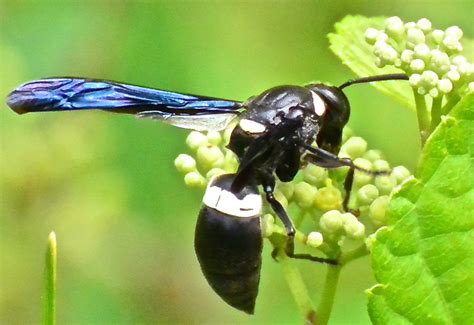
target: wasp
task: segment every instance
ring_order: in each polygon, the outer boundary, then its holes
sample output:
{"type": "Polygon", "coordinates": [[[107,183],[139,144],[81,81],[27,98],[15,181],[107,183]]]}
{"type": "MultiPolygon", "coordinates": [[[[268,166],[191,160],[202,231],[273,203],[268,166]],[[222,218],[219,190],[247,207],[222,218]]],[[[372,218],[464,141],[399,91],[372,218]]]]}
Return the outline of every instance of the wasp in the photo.
{"type": "Polygon", "coordinates": [[[263,242],[261,230],[262,195],[286,228],[287,238],[286,253],[288,257],[332,264],[338,263],[334,260],[294,252],[295,229],[286,211],[274,195],[276,179],[285,182],[291,181],[300,169],[302,162],[314,164],[326,168],[349,167],[344,186],[346,193],[342,207],[347,210],[355,170],[376,174],[356,166],[350,159],[337,157],[342,141],[342,131],[350,116],[350,103],[342,89],[354,84],[392,80],[408,80],[406,74],[389,74],[351,80],[337,87],[321,83],[314,83],[303,86],[284,85],[269,89],[245,101],[240,101],[172,92],[111,81],[79,78],[50,78],[32,81],[22,84],[7,96],[7,105],[18,113],[64,111],[95,109],[119,113],[133,114],[140,118],[150,118],[182,128],[200,131],[223,130],[234,120],[238,121],[232,132],[228,146],[238,157],[239,165],[236,173],[217,176],[209,184],[205,192],[195,231],[195,250],[203,273],[209,284],[222,299],[234,308],[253,315],[259,285],[263,242]]]}

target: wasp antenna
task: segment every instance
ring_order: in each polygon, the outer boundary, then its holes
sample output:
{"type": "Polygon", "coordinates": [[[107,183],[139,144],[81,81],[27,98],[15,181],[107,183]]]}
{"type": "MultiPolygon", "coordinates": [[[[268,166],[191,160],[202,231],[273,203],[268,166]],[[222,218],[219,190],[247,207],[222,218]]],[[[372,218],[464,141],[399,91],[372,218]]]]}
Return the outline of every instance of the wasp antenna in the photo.
{"type": "Polygon", "coordinates": [[[405,74],[385,74],[387,75],[382,75],[367,77],[365,77],[348,81],[339,86],[338,88],[341,89],[345,88],[354,84],[365,83],[381,81],[398,80],[407,80],[410,78],[405,74]]]}

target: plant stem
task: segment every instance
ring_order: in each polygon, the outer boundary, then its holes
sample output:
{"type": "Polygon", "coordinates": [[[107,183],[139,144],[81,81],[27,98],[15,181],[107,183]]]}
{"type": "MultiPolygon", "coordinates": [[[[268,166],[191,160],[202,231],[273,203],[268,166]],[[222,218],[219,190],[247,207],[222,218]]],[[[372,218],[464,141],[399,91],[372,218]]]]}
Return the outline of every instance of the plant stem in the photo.
{"type": "Polygon", "coordinates": [[[421,140],[422,146],[423,146],[425,142],[429,135],[430,119],[429,112],[428,112],[424,96],[419,94],[414,90],[414,97],[416,106],[418,122],[421,140]]]}
{"type": "Polygon", "coordinates": [[[292,261],[284,254],[280,254],[278,259],[282,266],[283,271],[285,279],[288,284],[289,288],[301,314],[306,321],[312,323],[312,319],[314,316],[315,310],[313,302],[311,299],[306,286],[303,281],[301,274],[292,261]]]}
{"type": "Polygon", "coordinates": [[[441,121],[441,117],[442,111],[441,113],[442,96],[439,96],[441,97],[434,98],[432,103],[431,114],[431,124],[430,131],[433,132],[433,131],[441,121]]]}
{"type": "Polygon", "coordinates": [[[45,259],[45,278],[44,297],[43,295],[44,303],[44,319],[43,323],[47,325],[54,325],[56,322],[55,312],[56,294],[56,286],[57,264],[57,247],[56,236],[54,232],[51,232],[48,237],[48,241],[45,259]]]}
{"type": "Polygon", "coordinates": [[[328,265],[327,270],[325,282],[319,305],[317,311],[316,317],[317,317],[316,321],[318,325],[327,325],[332,309],[335,297],[338,281],[342,265],[333,266],[335,265],[328,265]]]}
{"type": "Polygon", "coordinates": [[[341,265],[345,265],[354,260],[368,255],[369,253],[365,244],[363,244],[358,247],[352,250],[342,254],[339,260],[341,265]]]}
{"type": "Polygon", "coordinates": [[[448,96],[447,97],[447,101],[443,107],[442,106],[441,112],[442,114],[447,115],[454,106],[460,101],[460,97],[456,94],[452,94],[448,96]]]}

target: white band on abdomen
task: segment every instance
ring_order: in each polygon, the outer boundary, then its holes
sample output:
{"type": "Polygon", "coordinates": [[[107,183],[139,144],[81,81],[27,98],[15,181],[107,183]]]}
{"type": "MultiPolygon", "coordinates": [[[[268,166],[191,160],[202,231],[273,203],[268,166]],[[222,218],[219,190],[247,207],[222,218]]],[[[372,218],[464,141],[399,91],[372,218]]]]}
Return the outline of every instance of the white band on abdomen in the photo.
{"type": "Polygon", "coordinates": [[[237,217],[255,217],[261,213],[262,205],[262,197],[258,194],[249,194],[240,200],[231,192],[216,186],[209,186],[206,191],[202,202],[207,206],[225,214],[237,217]]]}

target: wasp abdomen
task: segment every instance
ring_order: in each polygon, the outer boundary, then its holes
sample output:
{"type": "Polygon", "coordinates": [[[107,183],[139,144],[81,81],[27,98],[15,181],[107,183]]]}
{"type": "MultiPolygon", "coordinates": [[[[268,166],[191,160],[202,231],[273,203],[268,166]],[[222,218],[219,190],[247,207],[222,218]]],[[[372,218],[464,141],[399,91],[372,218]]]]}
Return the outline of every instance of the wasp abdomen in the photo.
{"type": "Polygon", "coordinates": [[[215,179],[207,189],[204,199],[204,205],[200,212],[196,226],[195,239],[195,249],[203,273],[213,290],[227,303],[237,309],[253,314],[259,285],[261,263],[262,241],[260,222],[261,200],[256,187],[248,186],[238,193],[231,193],[229,189],[235,175],[223,175],[215,179]]]}

